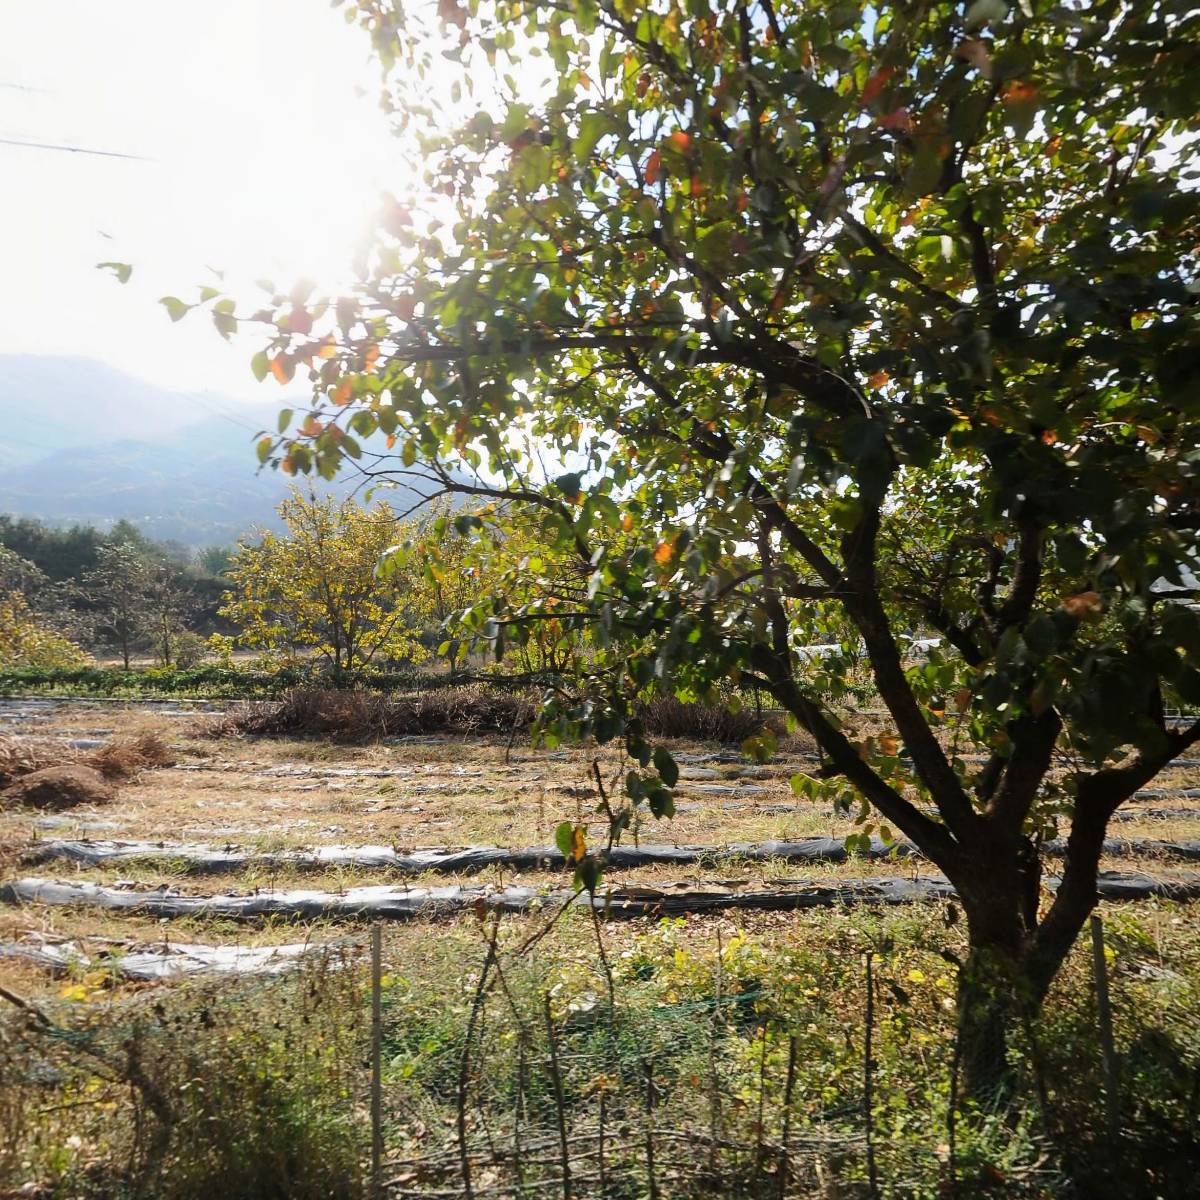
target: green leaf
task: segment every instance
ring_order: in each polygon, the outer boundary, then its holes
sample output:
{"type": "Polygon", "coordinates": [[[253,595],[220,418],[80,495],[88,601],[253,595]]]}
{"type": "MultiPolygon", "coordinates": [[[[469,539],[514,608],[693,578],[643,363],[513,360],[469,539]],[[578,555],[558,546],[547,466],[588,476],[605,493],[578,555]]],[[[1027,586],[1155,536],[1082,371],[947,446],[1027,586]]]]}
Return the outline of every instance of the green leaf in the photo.
{"type": "Polygon", "coordinates": [[[191,310],[192,306],[173,296],[166,296],[161,298],[159,302],[167,309],[168,314],[173,322],[178,322],[191,310]]]}
{"type": "Polygon", "coordinates": [[[266,351],[259,351],[251,359],[251,369],[257,381],[262,382],[266,377],[270,370],[269,357],[266,351]]]}
{"type": "Polygon", "coordinates": [[[652,761],[657,771],[664,784],[669,788],[673,788],[679,780],[679,769],[673,756],[663,746],[656,746],[653,752],[652,761]]]}
{"type": "Polygon", "coordinates": [[[574,827],[572,822],[564,821],[556,827],[554,836],[555,844],[564,857],[570,858],[572,852],[574,827]]]}
{"type": "Polygon", "coordinates": [[[119,282],[123,284],[128,282],[132,274],[133,268],[131,264],[125,263],[108,261],[97,264],[98,269],[112,270],[119,282]]]}

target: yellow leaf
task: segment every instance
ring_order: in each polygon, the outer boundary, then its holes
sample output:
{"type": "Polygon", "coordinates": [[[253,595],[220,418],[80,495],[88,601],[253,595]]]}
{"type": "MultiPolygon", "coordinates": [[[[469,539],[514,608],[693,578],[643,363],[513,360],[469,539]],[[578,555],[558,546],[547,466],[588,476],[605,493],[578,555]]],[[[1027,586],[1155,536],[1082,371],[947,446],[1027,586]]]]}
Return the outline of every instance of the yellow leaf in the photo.
{"type": "Polygon", "coordinates": [[[584,828],[581,826],[575,826],[572,838],[572,858],[577,862],[581,861],[587,853],[587,847],[584,828]]]}
{"type": "Polygon", "coordinates": [[[878,746],[880,750],[885,756],[892,757],[897,754],[899,747],[899,741],[897,737],[892,734],[881,735],[878,739],[878,746]]]}

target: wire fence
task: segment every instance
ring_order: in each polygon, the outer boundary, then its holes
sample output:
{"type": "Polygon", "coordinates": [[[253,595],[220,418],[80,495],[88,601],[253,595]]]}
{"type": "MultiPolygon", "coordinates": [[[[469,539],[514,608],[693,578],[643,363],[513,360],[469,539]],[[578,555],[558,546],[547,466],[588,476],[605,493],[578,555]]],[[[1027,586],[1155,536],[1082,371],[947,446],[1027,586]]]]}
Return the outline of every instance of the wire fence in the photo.
{"type": "Polygon", "coordinates": [[[779,954],[735,933],[698,950],[689,929],[670,922],[642,938],[613,941],[600,925],[571,917],[554,946],[485,918],[418,953],[391,929],[346,943],[270,980],[197,981],[108,1000],[98,979],[73,984],[98,996],[29,1006],[13,995],[0,1029],[0,1189],[50,1179],[81,1194],[170,1197],[211,1195],[472,1200],[496,1197],[736,1197],[1060,1195],[1072,1179],[1079,1195],[1192,1195],[1200,1134],[1200,972],[1147,934],[1147,924],[1117,910],[1094,942],[1083,939],[1050,1003],[1036,1021],[1016,1022],[999,1073],[1006,1077],[1004,1102],[991,1110],[966,1097],[956,1036],[953,968],[928,939],[916,950],[878,931],[868,947],[842,937],[779,954]]]}

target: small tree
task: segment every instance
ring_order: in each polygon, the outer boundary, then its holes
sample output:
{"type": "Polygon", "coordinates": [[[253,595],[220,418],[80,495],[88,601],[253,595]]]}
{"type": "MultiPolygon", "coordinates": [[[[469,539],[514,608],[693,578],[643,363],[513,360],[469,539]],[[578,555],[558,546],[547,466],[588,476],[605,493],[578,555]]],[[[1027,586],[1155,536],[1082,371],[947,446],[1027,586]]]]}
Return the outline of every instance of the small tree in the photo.
{"type": "Polygon", "coordinates": [[[176,662],[179,647],[189,635],[189,622],[197,606],[197,598],[181,581],[181,572],[178,566],[166,560],[151,561],[147,566],[143,602],[148,631],[160,664],[168,668],[176,662]]]}
{"type": "Polygon", "coordinates": [[[44,619],[32,611],[24,595],[18,590],[0,591],[0,667],[7,669],[44,669],[67,668],[86,665],[92,660],[86,652],[61,633],[45,623],[44,619]]]}
{"type": "Polygon", "coordinates": [[[104,542],[96,548],[97,565],[83,575],[81,587],[82,595],[95,610],[97,635],[115,648],[121,655],[125,670],[130,669],[132,655],[137,646],[151,631],[153,614],[149,597],[155,569],[140,547],[125,541],[104,542]]]}
{"type": "Polygon", "coordinates": [[[996,1080],[1011,1019],[1040,1003],[1093,906],[1105,830],[1116,808],[1198,739],[1200,722],[1170,720],[1171,707],[1200,701],[1200,616],[1159,589],[1180,586],[1197,553],[1200,332],[1197,15],[1191,6],[1098,0],[1081,11],[1049,0],[974,4],[788,0],[443,3],[443,39],[430,46],[384,2],[355,7],[389,70],[387,105],[419,128],[429,205],[389,203],[373,271],[354,295],[326,303],[300,293],[272,298],[270,341],[253,366],[284,381],[308,365],[315,403],[296,428],[263,438],[258,454],[288,471],[336,472],[378,430],[397,448],[371,472],[424,470],[449,490],[537,506],[591,577],[586,597],[568,611],[482,598],[469,627],[494,642],[552,615],[589,638],[595,653],[577,680],[587,706],[547,711],[557,729],[623,738],[642,769],[628,773],[629,800],[669,813],[676,769],[667,752],[648,746],[630,697],[649,688],[704,695],[722,681],[761,687],[813,735],[825,759],[818,777],[794,781],[806,796],[849,787],[948,875],[965,909],[971,950],[960,976],[961,1051],[971,1087],[996,1080]],[[852,630],[893,728],[870,737],[842,696],[846,656],[808,654],[836,611],[852,630]],[[427,99],[427,72],[462,63],[455,86],[465,98],[486,79],[494,91],[450,133],[427,99]],[[1055,825],[1068,831],[1063,878],[1044,895],[1039,845],[1055,825]],[[524,74],[552,63],[549,86],[513,96],[504,73],[524,74]],[[941,638],[925,659],[909,655],[907,635],[925,625],[941,638]],[[598,530],[628,527],[637,548],[609,554],[598,530]]]}
{"type": "Polygon", "coordinates": [[[418,661],[428,655],[410,628],[407,606],[414,576],[405,568],[398,568],[383,578],[375,571],[383,554],[402,536],[392,511],[385,503],[366,509],[352,501],[294,493],[278,507],[287,533],[264,533],[258,543],[240,545],[227,572],[233,586],[220,613],[241,625],[240,641],[276,659],[297,663],[312,655],[325,662],[340,681],[373,664],[391,660],[418,661]]]}

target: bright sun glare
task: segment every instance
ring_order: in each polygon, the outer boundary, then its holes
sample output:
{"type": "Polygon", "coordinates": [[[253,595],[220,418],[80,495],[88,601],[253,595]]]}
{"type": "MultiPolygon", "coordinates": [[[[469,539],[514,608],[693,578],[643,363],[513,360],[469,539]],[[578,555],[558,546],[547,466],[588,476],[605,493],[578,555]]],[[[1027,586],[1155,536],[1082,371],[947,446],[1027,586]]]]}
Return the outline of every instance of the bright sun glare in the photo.
{"type": "Polygon", "coordinates": [[[9,277],[30,282],[0,301],[0,318],[13,351],[88,354],[164,383],[254,393],[245,345],[229,352],[202,321],[171,326],[156,301],[162,294],[194,295],[196,285],[212,281],[210,269],[223,269],[236,294],[251,295],[250,281],[266,276],[284,286],[303,276],[332,291],[352,277],[352,260],[384,189],[402,190],[406,180],[394,178],[401,161],[375,99],[377,78],[365,36],[319,0],[211,0],[202,6],[144,0],[97,6],[80,1],[53,6],[26,6],[6,12],[0,74],[0,164],[19,187],[7,189],[0,244],[9,277]],[[134,263],[134,278],[125,290],[93,269],[104,258],[134,263]],[[68,151],[65,147],[138,156],[122,158],[68,151]],[[12,142],[36,142],[62,149],[37,148],[12,142]]]}

